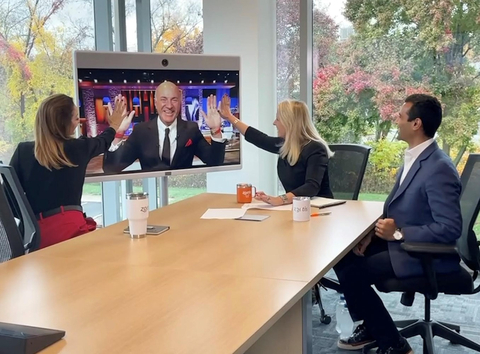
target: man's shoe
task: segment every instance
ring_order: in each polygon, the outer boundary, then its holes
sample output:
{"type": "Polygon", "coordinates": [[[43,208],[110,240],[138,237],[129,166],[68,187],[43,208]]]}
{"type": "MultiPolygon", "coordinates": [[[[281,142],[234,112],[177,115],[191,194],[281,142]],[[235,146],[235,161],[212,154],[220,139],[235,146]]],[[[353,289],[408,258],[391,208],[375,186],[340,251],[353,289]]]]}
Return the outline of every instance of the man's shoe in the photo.
{"type": "Polygon", "coordinates": [[[375,341],[373,338],[368,332],[364,324],[360,324],[349,338],[344,339],[340,339],[337,343],[338,348],[346,350],[360,350],[367,345],[375,341]]]}
{"type": "Polygon", "coordinates": [[[379,354],[414,354],[414,353],[411,347],[408,342],[405,338],[402,338],[402,339],[398,347],[389,347],[388,349],[384,350],[383,350],[379,348],[376,353],[379,354]]]}

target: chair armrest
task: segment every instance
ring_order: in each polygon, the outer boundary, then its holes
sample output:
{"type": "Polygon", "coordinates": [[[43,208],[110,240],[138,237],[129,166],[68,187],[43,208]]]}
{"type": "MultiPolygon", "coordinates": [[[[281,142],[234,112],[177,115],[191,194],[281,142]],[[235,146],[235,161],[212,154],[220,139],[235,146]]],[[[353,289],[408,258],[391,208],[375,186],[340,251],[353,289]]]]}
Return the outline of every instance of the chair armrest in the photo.
{"type": "Polygon", "coordinates": [[[429,291],[425,295],[428,299],[433,300],[437,298],[438,294],[438,285],[436,277],[436,273],[433,267],[433,259],[442,256],[459,254],[458,253],[455,245],[449,245],[429,243],[407,242],[401,243],[401,248],[411,255],[420,259],[422,263],[424,274],[429,291]]]}
{"type": "Polygon", "coordinates": [[[432,256],[437,255],[441,256],[442,255],[453,255],[458,254],[457,250],[455,245],[449,245],[430,243],[405,242],[404,242],[400,245],[402,249],[409,253],[422,253],[432,255],[432,256]]]}

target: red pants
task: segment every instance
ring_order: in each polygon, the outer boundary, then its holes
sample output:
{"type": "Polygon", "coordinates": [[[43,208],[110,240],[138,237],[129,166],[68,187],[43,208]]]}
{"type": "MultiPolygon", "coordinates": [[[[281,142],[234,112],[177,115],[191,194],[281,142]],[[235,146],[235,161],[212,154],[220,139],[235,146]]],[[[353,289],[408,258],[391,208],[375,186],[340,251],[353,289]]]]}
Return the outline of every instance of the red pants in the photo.
{"type": "Polygon", "coordinates": [[[82,212],[78,211],[65,211],[63,212],[46,218],[42,218],[38,221],[40,229],[40,235],[41,239],[39,249],[44,248],[55,244],[92,231],[96,229],[96,222],[91,218],[85,218],[82,212]]]}

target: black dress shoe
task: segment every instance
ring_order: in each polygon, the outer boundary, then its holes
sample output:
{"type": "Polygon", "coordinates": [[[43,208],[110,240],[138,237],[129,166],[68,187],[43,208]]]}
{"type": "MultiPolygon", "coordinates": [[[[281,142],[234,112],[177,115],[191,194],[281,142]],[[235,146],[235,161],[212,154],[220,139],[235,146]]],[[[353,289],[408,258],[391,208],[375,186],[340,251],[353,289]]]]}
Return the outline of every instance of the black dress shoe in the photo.
{"type": "Polygon", "coordinates": [[[338,348],[346,350],[361,350],[365,346],[375,341],[369,333],[367,329],[364,324],[360,324],[349,338],[343,339],[339,339],[337,344],[338,348]]]}
{"type": "Polygon", "coordinates": [[[389,347],[388,349],[384,350],[379,348],[376,353],[379,354],[412,354],[414,353],[411,347],[406,339],[402,338],[402,339],[398,346],[394,347],[389,347]]]}

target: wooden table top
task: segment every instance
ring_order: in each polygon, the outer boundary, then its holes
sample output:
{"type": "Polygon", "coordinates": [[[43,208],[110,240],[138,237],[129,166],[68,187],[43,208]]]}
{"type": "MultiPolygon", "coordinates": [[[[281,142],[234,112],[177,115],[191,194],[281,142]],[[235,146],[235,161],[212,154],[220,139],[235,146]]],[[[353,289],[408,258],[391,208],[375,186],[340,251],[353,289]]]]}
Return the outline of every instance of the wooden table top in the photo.
{"type": "Polygon", "coordinates": [[[172,269],[201,271],[214,273],[310,282],[315,283],[364,236],[382,213],[383,203],[375,202],[349,201],[345,204],[329,208],[332,213],[326,216],[312,217],[310,222],[293,222],[291,211],[278,211],[250,210],[248,214],[269,214],[269,218],[261,222],[233,220],[204,220],[199,218],[209,208],[239,207],[233,195],[206,193],[152,212],[149,217],[149,224],[168,225],[172,228],[165,233],[137,240],[130,239],[122,230],[128,225],[125,221],[41,251],[45,256],[81,260],[111,262],[134,265],[154,265],[172,269]]]}
{"type": "Polygon", "coordinates": [[[270,279],[248,278],[200,272],[176,270],[149,266],[132,266],[115,263],[92,262],[42,257],[39,253],[1,264],[0,269],[0,320],[4,322],[66,330],[65,339],[45,349],[41,354],[75,353],[103,354],[110,353],[174,354],[209,353],[215,354],[243,353],[295,303],[301,298],[306,283],[270,279]]]}
{"type": "Polygon", "coordinates": [[[201,220],[200,216],[209,208],[224,207],[239,207],[234,195],[205,194],[150,212],[149,224],[169,225],[172,229],[161,235],[134,240],[122,232],[128,222],[122,222],[13,260],[0,265],[0,321],[64,330],[68,333],[64,340],[56,343],[41,353],[176,353],[243,353],[305,294],[317,280],[363,236],[381,214],[382,202],[351,202],[330,208],[332,215],[315,217],[309,222],[293,222],[291,211],[270,211],[250,210],[249,214],[269,214],[270,218],[260,222],[232,220],[201,220]]]}

